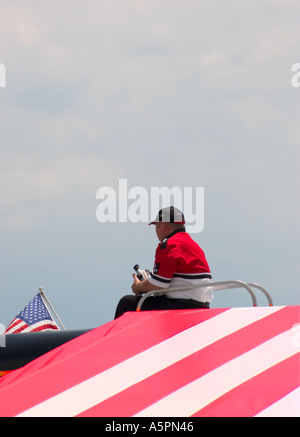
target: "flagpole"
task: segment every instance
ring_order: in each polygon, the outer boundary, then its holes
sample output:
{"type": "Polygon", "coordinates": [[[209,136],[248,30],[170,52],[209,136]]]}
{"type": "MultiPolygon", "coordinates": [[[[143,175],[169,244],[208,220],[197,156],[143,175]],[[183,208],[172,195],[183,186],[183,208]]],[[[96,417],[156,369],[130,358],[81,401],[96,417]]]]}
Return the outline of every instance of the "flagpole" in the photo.
{"type": "Polygon", "coordinates": [[[58,315],[54,309],[51,303],[47,297],[45,293],[41,287],[39,288],[39,292],[44,303],[48,310],[49,312],[49,310],[47,306],[48,304],[57,319],[63,330],[67,330],[66,329],[58,315]]]}

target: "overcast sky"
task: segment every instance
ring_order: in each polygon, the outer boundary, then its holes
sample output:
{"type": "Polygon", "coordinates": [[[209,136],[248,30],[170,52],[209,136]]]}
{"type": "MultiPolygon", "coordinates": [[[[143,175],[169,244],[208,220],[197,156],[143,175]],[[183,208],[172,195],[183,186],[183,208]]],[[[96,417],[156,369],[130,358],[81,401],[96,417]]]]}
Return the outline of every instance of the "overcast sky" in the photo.
{"type": "MultiPolygon", "coordinates": [[[[127,179],[128,189],[141,186],[150,194],[152,187],[204,188],[204,231],[192,235],[205,251],[215,280],[240,280],[259,283],[268,289],[276,305],[299,304],[300,143],[300,89],[292,86],[292,65],[300,62],[299,51],[300,31],[299,27],[300,5],[298,0],[184,0],[41,0],[21,1],[0,0],[0,62],[6,69],[6,87],[0,88],[0,297],[0,322],[6,326],[42,286],[67,329],[94,327],[112,320],[119,297],[131,292],[132,266],[137,263],[152,270],[157,242],[154,228],[144,223],[100,223],[95,217],[100,201],[95,195],[100,187],[112,187],[118,196],[119,179],[127,179]]],[[[252,302],[245,291],[215,292],[214,307],[249,306],[252,302]]],[[[258,303],[267,304],[263,296],[258,303]]]]}

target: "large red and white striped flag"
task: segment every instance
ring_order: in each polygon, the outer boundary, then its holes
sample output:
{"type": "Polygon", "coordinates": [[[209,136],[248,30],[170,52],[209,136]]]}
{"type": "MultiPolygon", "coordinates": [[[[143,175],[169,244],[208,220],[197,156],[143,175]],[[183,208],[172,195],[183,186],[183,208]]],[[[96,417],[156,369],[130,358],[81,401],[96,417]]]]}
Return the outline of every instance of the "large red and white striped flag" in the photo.
{"type": "Polygon", "coordinates": [[[126,313],[121,317],[81,336],[38,358],[24,367],[14,371],[0,379],[0,416],[74,416],[133,417],[258,416],[300,416],[299,405],[300,392],[299,385],[300,314],[299,306],[221,309],[158,311],[126,313]]]}

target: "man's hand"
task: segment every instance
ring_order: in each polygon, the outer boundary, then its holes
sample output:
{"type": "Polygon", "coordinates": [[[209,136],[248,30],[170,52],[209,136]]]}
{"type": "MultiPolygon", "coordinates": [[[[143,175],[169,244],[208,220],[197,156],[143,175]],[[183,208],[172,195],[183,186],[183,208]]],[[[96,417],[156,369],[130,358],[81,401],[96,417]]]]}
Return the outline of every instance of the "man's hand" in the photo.
{"type": "Polygon", "coordinates": [[[133,276],[134,281],[131,288],[132,288],[133,293],[137,295],[139,295],[142,293],[139,290],[140,285],[142,281],[139,280],[136,274],[131,275],[133,276]]]}
{"type": "Polygon", "coordinates": [[[148,291],[163,289],[152,284],[146,279],[142,281],[141,281],[137,278],[136,274],[131,275],[133,276],[134,281],[131,288],[132,288],[133,293],[137,295],[140,295],[148,291]]]}

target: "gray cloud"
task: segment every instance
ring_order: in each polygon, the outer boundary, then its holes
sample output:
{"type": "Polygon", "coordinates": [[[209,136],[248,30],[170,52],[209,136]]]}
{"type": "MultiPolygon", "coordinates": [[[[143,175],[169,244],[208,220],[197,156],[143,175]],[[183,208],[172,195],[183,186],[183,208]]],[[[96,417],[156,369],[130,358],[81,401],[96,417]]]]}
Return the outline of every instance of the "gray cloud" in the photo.
{"type": "MultiPolygon", "coordinates": [[[[119,296],[130,290],[132,265],[138,262],[151,269],[156,242],[155,237],[143,224],[99,224],[96,220],[96,191],[101,185],[117,187],[119,178],[127,178],[129,186],[181,186],[205,186],[205,230],[195,237],[206,251],[216,279],[241,279],[260,282],[270,289],[277,304],[299,303],[298,285],[299,241],[299,89],[291,87],[291,66],[299,60],[298,1],[246,1],[242,2],[117,0],[109,2],[88,0],[84,1],[47,1],[30,4],[18,1],[2,3],[0,38],[0,62],[6,66],[7,87],[0,89],[1,126],[0,167],[0,229],[3,246],[0,261],[4,269],[0,286],[3,304],[0,309],[0,322],[8,324],[39,286],[44,286],[62,319],[71,327],[95,326],[111,319],[119,296]],[[284,293],[278,277],[279,272],[285,281],[284,293]]],[[[237,301],[233,296],[216,299],[216,305],[234,306],[237,301]]]]}

